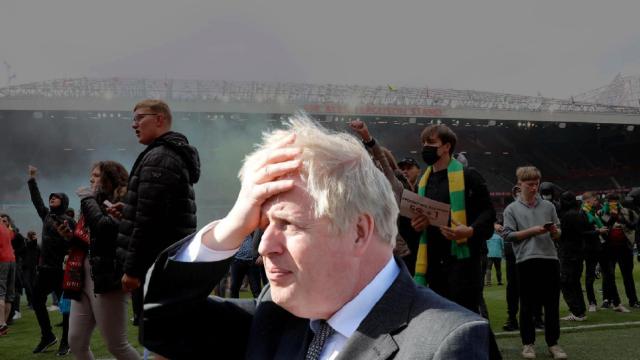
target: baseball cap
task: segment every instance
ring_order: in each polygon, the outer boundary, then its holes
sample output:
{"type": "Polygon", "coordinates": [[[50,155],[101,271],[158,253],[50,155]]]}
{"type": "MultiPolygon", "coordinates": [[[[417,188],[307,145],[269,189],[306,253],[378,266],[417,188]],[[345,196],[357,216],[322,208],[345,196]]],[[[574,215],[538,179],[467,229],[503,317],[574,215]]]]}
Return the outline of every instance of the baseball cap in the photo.
{"type": "Polygon", "coordinates": [[[399,161],[397,165],[400,167],[405,166],[415,166],[419,168],[420,168],[420,166],[417,161],[413,158],[409,157],[406,157],[399,161]]]}

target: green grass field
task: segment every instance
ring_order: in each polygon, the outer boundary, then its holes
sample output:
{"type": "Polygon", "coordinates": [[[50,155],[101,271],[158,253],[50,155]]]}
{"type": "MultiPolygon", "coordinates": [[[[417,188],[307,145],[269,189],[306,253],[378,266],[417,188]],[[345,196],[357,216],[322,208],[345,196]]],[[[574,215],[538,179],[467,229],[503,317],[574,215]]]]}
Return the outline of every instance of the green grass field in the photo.
{"type": "MultiPolygon", "coordinates": [[[[561,334],[560,343],[572,359],[586,359],[635,360],[640,359],[640,350],[637,346],[637,339],[640,339],[640,310],[634,310],[630,313],[624,314],[600,309],[595,313],[588,313],[588,320],[580,323],[561,321],[561,334]],[[594,326],[591,328],[579,328],[585,326],[594,326]]],[[[29,310],[24,305],[21,319],[17,320],[10,328],[9,336],[0,337],[0,360],[21,360],[58,358],[55,354],[57,347],[45,353],[35,355],[31,353],[39,338],[39,331],[33,311],[29,310]]],[[[499,346],[505,359],[520,359],[521,344],[518,332],[503,333],[502,326],[506,319],[505,286],[491,286],[485,288],[485,299],[489,309],[491,325],[497,336],[499,346]]],[[[96,330],[91,341],[93,352],[97,359],[112,358],[96,330]]],[[[536,349],[539,359],[549,358],[544,341],[544,336],[540,331],[537,336],[536,349]]],[[[137,328],[129,325],[129,341],[142,352],[142,348],[137,341],[137,328]]],[[[50,312],[52,324],[60,323],[61,315],[57,312],[50,312]]],[[[637,288],[640,292],[640,271],[637,266],[634,272],[637,288]]],[[[618,275],[618,289],[625,305],[627,300],[618,275]]],[[[566,303],[561,297],[560,316],[568,314],[566,303]]],[[[53,328],[58,337],[61,333],[61,328],[53,328]]],[[[596,289],[600,289],[601,281],[596,280],[596,289]]],[[[249,296],[245,291],[242,296],[249,296]]],[[[597,293],[600,302],[602,297],[597,293]]]]}

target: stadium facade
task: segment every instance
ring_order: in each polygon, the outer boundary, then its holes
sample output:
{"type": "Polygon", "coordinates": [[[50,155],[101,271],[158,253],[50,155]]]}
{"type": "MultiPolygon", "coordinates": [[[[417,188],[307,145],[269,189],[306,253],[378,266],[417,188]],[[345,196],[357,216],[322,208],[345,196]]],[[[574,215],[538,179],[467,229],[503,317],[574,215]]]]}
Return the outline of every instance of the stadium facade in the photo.
{"type": "MultiPolygon", "coordinates": [[[[420,159],[419,133],[426,124],[443,123],[452,126],[460,137],[456,151],[465,151],[471,165],[479,169],[486,179],[498,206],[504,204],[513,185],[515,167],[532,163],[542,170],[545,179],[578,193],[586,190],[623,192],[640,185],[640,106],[618,101],[634,95],[608,96],[604,88],[566,100],[478,91],[384,86],[377,87],[333,85],[157,79],[133,79],[117,78],[101,79],[75,78],[48,81],[0,88],[0,121],[3,130],[2,151],[6,159],[0,180],[0,204],[28,204],[27,194],[23,190],[26,164],[38,163],[53,184],[55,178],[84,179],[92,161],[112,158],[130,166],[141,149],[130,129],[132,108],[136,101],[146,98],[162,98],[169,102],[174,113],[175,128],[187,134],[203,155],[203,163],[211,162],[214,175],[203,178],[204,188],[198,191],[200,203],[211,212],[230,206],[227,187],[236,187],[235,174],[242,156],[258,138],[261,130],[276,126],[288,115],[303,109],[331,129],[346,130],[348,121],[357,118],[366,120],[375,136],[399,158],[410,156],[420,159]]],[[[617,91],[634,88],[619,85],[630,78],[619,78],[617,91]]]]}

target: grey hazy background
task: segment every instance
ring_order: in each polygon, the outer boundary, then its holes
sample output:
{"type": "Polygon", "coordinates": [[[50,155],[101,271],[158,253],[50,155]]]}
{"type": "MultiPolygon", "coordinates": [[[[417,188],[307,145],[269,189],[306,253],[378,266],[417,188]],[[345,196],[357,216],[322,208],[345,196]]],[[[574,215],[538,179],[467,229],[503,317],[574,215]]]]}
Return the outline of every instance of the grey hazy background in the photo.
{"type": "MultiPolygon", "coordinates": [[[[602,0],[520,1],[507,0],[455,1],[324,0],[320,1],[222,1],[196,0],[190,1],[122,0],[104,1],[60,0],[52,1],[2,0],[0,7],[0,59],[10,64],[14,84],[64,77],[154,77],[359,84],[366,85],[403,85],[482,90],[565,98],[609,83],[617,73],[640,74],[640,50],[639,1],[602,0]]],[[[6,82],[7,74],[1,74],[0,85],[6,82]]]]}

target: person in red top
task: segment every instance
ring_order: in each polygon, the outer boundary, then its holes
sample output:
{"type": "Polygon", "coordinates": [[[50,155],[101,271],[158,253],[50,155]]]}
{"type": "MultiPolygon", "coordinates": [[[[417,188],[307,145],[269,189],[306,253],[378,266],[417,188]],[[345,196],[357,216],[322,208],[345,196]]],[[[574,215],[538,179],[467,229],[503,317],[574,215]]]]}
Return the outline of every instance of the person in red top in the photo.
{"type": "Polygon", "coordinates": [[[0,336],[6,335],[8,331],[6,320],[11,309],[11,305],[14,296],[15,276],[15,257],[11,241],[14,235],[13,231],[10,230],[8,221],[4,218],[0,218],[0,336]]]}

